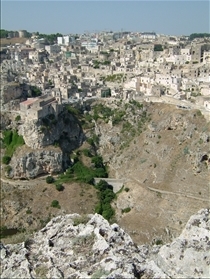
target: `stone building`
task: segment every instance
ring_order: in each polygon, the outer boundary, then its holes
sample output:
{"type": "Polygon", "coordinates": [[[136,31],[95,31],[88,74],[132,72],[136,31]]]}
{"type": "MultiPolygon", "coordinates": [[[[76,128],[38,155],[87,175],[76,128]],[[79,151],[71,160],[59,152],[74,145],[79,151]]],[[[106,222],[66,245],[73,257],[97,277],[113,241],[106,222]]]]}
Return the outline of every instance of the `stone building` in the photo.
{"type": "Polygon", "coordinates": [[[27,116],[27,119],[32,119],[37,120],[41,118],[43,118],[49,115],[50,114],[54,114],[56,117],[62,110],[62,104],[59,103],[56,99],[56,97],[52,96],[45,95],[37,98],[29,98],[25,101],[20,103],[20,112],[25,115],[26,118],[27,116]]]}

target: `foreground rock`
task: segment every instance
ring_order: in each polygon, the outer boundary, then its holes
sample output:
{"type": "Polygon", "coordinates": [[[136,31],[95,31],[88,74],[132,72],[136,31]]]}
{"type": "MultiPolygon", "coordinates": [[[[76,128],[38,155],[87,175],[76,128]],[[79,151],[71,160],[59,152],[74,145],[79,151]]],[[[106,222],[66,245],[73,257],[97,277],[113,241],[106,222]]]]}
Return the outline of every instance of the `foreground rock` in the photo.
{"type": "Polygon", "coordinates": [[[205,278],[209,277],[209,269],[210,259],[209,252],[210,248],[209,233],[210,222],[209,221],[209,210],[205,209],[198,212],[198,214],[191,217],[182,234],[170,244],[161,247],[157,246],[136,246],[133,242],[129,235],[124,232],[117,224],[110,225],[102,216],[96,214],[83,217],[77,214],[67,215],[54,218],[39,232],[35,234],[33,238],[29,239],[23,243],[12,245],[1,245],[1,278],[38,278],[42,277],[47,278],[111,278],[205,278]]]}

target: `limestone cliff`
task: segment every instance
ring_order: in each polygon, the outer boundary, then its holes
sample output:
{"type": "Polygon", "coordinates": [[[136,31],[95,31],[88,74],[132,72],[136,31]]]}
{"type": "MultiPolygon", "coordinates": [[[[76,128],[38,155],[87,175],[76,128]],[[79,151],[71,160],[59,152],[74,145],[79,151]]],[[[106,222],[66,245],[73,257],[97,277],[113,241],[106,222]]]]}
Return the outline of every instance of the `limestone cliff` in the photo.
{"type": "MultiPolygon", "coordinates": [[[[70,162],[69,155],[71,151],[80,146],[84,138],[82,129],[77,118],[66,110],[64,110],[57,118],[53,115],[39,120],[22,119],[19,125],[14,119],[10,121],[10,128],[12,129],[17,128],[19,134],[23,136],[26,145],[18,149],[13,155],[9,167],[6,168],[6,176],[16,179],[25,178],[25,179],[38,177],[37,175],[58,173],[64,171],[70,162]]],[[[4,122],[9,121],[6,117],[4,122]]]]}
{"type": "Polygon", "coordinates": [[[135,245],[129,235],[125,233],[123,229],[116,224],[110,225],[101,215],[89,215],[86,217],[75,214],[60,216],[53,219],[40,231],[31,238],[20,244],[8,245],[1,244],[1,278],[102,278],[201,278],[205,278],[209,277],[209,267],[210,259],[209,252],[210,248],[209,235],[210,226],[209,221],[209,210],[203,209],[194,216],[191,217],[181,235],[170,244],[164,245],[161,247],[156,245],[152,247],[144,245],[140,246],[135,245]]]}
{"type": "Polygon", "coordinates": [[[83,139],[83,135],[81,127],[80,127],[78,119],[72,114],[65,110],[56,118],[54,115],[48,115],[50,116],[43,119],[35,120],[26,119],[23,125],[19,126],[19,132],[23,137],[26,145],[34,149],[39,149],[50,145],[59,144],[63,150],[70,152],[72,150],[76,148],[81,144],[83,139]]]}
{"type": "Polygon", "coordinates": [[[63,171],[63,167],[67,164],[68,159],[66,155],[62,151],[59,147],[56,148],[52,146],[44,149],[38,150],[34,150],[30,148],[24,146],[19,149],[15,153],[11,160],[9,169],[6,174],[9,178],[18,179],[31,179],[43,174],[52,174],[59,173],[63,171]]]}

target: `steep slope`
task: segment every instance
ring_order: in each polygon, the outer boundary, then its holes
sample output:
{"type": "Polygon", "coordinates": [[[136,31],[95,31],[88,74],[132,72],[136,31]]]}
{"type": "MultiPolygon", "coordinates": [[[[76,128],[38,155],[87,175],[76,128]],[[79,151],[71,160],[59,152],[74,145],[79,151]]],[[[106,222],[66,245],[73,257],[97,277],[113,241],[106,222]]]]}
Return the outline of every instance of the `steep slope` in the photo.
{"type": "MultiPolygon", "coordinates": [[[[124,179],[125,183],[124,187],[128,189],[120,194],[115,204],[117,221],[132,237],[137,243],[151,242],[160,239],[164,241],[168,241],[178,235],[190,216],[203,207],[209,205],[209,185],[210,153],[209,145],[210,137],[210,123],[196,110],[186,110],[178,109],[174,106],[163,104],[144,104],[143,108],[146,112],[147,120],[144,124],[139,135],[136,133],[131,137],[133,127],[138,127],[139,120],[142,116],[142,112],[136,109],[134,114],[131,109],[130,115],[127,113],[123,121],[127,121],[131,124],[126,132],[123,132],[123,123],[116,126],[111,125],[109,123],[98,124],[96,131],[99,137],[99,150],[103,157],[109,169],[110,176],[116,178],[124,179]],[[128,213],[122,213],[125,208],[131,209],[128,213]]],[[[124,110],[123,103],[119,109],[124,110]]]]}

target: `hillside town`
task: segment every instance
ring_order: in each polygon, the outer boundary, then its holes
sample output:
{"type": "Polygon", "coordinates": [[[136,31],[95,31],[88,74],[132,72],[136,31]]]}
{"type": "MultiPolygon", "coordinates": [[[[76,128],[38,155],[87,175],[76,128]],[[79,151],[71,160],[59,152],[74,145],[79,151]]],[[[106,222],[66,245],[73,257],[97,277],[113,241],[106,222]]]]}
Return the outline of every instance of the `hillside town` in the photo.
{"type": "MultiPolygon", "coordinates": [[[[138,33],[121,31],[121,32],[104,31],[99,33],[91,33],[87,32],[81,35],[75,34],[60,36],[51,44],[45,37],[41,38],[35,33],[23,43],[10,44],[1,48],[1,110],[16,110],[29,119],[37,119],[49,113],[58,114],[62,109],[62,104],[67,103],[84,102],[91,98],[112,98],[128,100],[132,99],[151,102],[161,102],[174,104],[183,109],[198,108],[206,114],[210,112],[210,37],[191,39],[187,36],[170,36],[153,32],[146,32],[138,33]]],[[[26,37],[27,31],[22,30],[18,32],[9,32],[8,37],[26,37]]]]}

